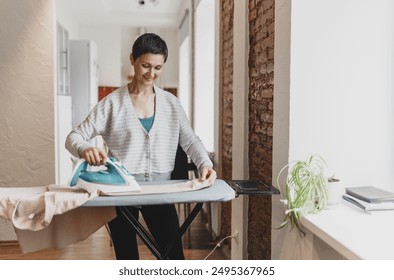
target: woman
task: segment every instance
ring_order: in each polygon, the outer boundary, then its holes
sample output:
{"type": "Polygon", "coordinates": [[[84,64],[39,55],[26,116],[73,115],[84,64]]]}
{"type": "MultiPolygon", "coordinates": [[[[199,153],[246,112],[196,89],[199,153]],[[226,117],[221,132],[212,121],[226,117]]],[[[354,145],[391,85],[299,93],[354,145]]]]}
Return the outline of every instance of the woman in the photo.
{"type": "MultiPolygon", "coordinates": [[[[105,164],[107,156],[106,152],[100,148],[91,146],[89,140],[98,135],[102,136],[108,148],[108,154],[120,160],[127,169],[135,176],[137,181],[158,180],[169,180],[173,168],[178,142],[200,170],[200,180],[206,180],[208,184],[212,184],[216,178],[216,173],[212,168],[212,164],[202,143],[192,130],[184,111],[178,99],[171,94],[155,86],[154,82],[159,78],[168,55],[168,51],[165,41],[155,34],[147,33],[137,38],[133,46],[130,61],[134,68],[135,76],[129,84],[119,88],[100,101],[85,120],[69,134],[66,140],[66,148],[75,156],[84,158],[91,165],[100,165],[105,164]]],[[[129,207],[135,218],[141,212],[150,231],[160,246],[164,247],[178,229],[179,223],[176,210],[174,205],[153,205],[155,206],[129,207]]],[[[117,217],[109,223],[110,230],[113,241],[117,259],[135,259],[139,258],[135,231],[128,224],[117,208],[117,217]]],[[[181,240],[179,240],[168,255],[169,259],[184,259],[181,240]]]]}

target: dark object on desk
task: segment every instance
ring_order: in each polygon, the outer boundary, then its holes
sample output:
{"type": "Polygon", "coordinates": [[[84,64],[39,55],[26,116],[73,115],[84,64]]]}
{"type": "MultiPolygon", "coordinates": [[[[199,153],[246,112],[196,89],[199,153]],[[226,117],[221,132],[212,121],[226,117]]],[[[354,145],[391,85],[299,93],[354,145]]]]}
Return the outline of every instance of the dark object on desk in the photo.
{"type": "Polygon", "coordinates": [[[382,189],[372,186],[363,186],[359,187],[350,187],[346,188],[346,194],[347,194],[363,201],[370,203],[371,203],[394,202],[394,193],[390,192],[386,190],[382,189]]]}
{"type": "Polygon", "coordinates": [[[280,194],[279,190],[273,186],[266,183],[260,180],[226,180],[226,182],[229,186],[233,188],[237,194],[238,195],[271,195],[280,194]]]}

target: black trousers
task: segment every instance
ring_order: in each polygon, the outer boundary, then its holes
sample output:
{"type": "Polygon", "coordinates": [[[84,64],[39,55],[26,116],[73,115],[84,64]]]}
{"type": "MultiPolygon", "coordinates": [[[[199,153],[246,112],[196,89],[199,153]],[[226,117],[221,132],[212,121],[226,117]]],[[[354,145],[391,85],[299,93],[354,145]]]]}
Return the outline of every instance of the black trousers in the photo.
{"type": "MultiPolygon", "coordinates": [[[[156,205],[142,206],[141,208],[129,207],[127,208],[137,220],[140,211],[150,232],[161,248],[165,248],[169,241],[174,235],[179,228],[179,222],[176,210],[175,205],[172,204],[168,205],[156,205]]],[[[116,208],[117,217],[108,223],[115,251],[116,257],[119,260],[138,260],[139,256],[137,242],[136,230],[131,226],[117,207],[116,208]]],[[[184,257],[182,245],[182,241],[178,240],[168,255],[169,259],[178,260],[183,260],[184,257]]]]}

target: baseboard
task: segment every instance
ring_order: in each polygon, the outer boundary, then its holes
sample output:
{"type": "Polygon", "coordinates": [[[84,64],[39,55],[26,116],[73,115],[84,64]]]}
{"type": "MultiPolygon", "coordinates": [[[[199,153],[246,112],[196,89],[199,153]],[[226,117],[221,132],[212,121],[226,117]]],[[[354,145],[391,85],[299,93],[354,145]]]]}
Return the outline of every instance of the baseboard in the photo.
{"type": "Polygon", "coordinates": [[[3,246],[19,246],[18,240],[0,240],[0,247],[3,246]]]}

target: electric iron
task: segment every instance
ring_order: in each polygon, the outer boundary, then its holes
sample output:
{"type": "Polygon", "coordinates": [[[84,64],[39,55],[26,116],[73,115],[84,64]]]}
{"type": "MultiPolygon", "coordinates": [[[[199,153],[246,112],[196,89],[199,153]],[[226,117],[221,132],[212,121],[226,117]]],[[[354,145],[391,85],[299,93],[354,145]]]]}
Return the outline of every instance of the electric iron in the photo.
{"type": "Polygon", "coordinates": [[[108,157],[105,166],[107,170],[89,171],[87,170],[88,164],[85,159],[80,159],[77,163],[73,171],[69,184],[71,186],[77,186],[91,193],[98,191],[105,194],[127,192],[136,192],[141,190],[140,186],[135,180],[133,175],[129,173],[123,165],[113,157],[108,157]]]}

